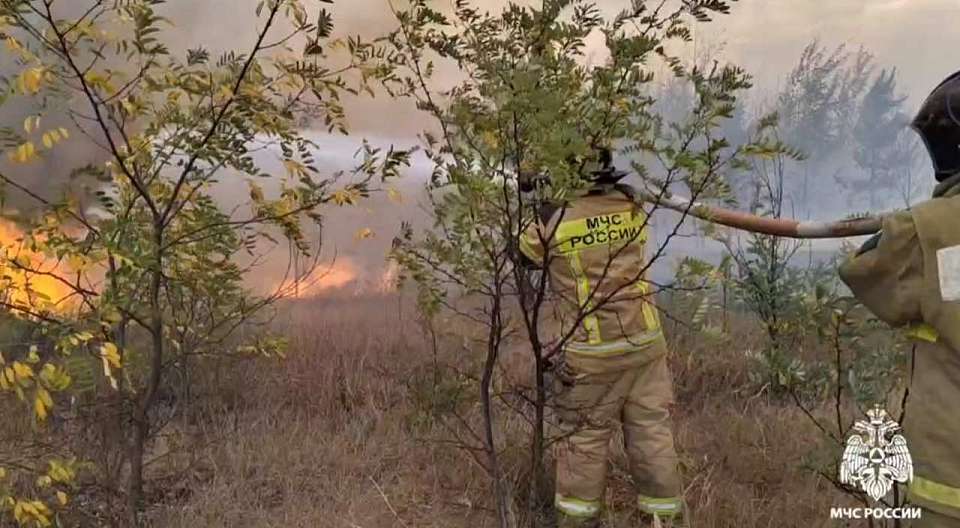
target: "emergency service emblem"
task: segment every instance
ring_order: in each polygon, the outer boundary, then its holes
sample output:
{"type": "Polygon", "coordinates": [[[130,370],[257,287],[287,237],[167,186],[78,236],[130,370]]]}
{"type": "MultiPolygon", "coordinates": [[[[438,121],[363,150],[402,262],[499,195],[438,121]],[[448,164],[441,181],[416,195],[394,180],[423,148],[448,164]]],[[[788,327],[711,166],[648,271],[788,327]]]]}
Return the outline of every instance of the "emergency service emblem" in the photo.
{"type": "Polygon", "coordinates": [[[891,490],[895,482],[906,483],[913,479],[913,464],[906,440],[899,432],[902,427],[888,416],[887,412],[878,406],[866,412],[868,420],[856,420],[851,435],[847,438],[846,445],[840,465],[840,482],[860,488],[877,502],[891,490]]]}

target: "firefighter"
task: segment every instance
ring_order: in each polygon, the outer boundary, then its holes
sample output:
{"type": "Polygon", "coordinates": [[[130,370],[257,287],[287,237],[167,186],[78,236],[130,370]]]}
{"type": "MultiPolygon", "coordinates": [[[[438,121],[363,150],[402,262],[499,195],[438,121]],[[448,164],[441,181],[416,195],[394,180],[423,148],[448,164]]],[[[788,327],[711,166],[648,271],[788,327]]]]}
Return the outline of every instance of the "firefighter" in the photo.
{"type": "Polygon", "coordinates": [[[884,217],[882,232],[871,238],[840,267],[841,277],[857,297],[880,319],[894,326],[905,327],[915,342],[910,376],[909,397],[903,426],[914,462],[914,477],[908,488],[909,502],[922,508],[922,519],[913,523],[914,528],[960,528],[960,414],[956,406],[960,399],[960,229],[954,224],[960,216],[960,71],[940,84],[924,102],[911,127],[922,137],[932,159],[937,183],[932,199],[905,211],[884,217]]]}
{"type": "Polygon", "coordinates": [[[562,436],[557,445],[557,459],[555,504],[562,526],[596,526],[602,509],[610,441],[617,426],[622,427],[632,477],[637,491],[638,508],[661,524],[678,521],[682,512],[681,485],[669,411],[674,393],[666,359],[667,351],[657,311],[652,303],[649,283],[645,280],[647,228],[647,216],[629,187],[618,182],[625,174],[614,169],[610,150],[601,150],[593,171],[587,171],[589,185],[566,203],[554,207],[528,228],[520,240],[520,251],[535,266],[547,270],[551,287],[559,301],[562,334],[571,336],[563,347],[564,359],[556,377],[559,381],[555,400],[562,436]]]}

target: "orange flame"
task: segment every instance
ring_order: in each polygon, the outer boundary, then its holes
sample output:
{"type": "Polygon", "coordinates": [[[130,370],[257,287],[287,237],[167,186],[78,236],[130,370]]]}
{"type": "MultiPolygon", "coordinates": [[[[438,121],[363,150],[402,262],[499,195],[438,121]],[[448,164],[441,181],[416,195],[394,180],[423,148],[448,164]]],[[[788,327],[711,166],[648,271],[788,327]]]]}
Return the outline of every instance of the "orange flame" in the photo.
{"type": "Polygon", "coordinates": [[[24,232],[10,221],[0,220],[0,274],[0,299],[9,307],[49,308],[57,306],[72,293],[72,289],[58,278],[65,277],[65,267],[58,262],[30,249],[24,242],[24,232]]]}
{"type": "Polygon", "coordinates": [[[319,265],[308,274],[298,279],[287,279],[273,289],[283,297],[290,298],[307,298],[316,296],[324,292],[342,288],[356,281],[359,275],[357,268],[348,259],[341,259],[330,265],[319,265]]]}
{"type": "Polygon", "coordinates": [[[339,294],[345,293],[353,295],[376,294],[390,293],[396,290],[399,268],[394,261],[387,265],[385,269],[365,270],[355,265],[353,261],[347,258],[341,257],[333,264],[321,264],[310,273],[298,280],[288,279],[274,286],[270,291],[277,292],[283,298],[309,298],[338,290],[339,294]]]}

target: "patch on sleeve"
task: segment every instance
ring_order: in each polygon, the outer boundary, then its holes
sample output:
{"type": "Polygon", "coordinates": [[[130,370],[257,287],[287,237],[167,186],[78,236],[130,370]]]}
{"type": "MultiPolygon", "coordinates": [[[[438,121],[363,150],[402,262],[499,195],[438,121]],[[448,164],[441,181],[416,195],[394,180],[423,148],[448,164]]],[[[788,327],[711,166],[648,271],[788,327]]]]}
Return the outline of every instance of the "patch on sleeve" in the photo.
{"type": "Polygon", "coordinates": [[[943,248],[937,251],[938,269],[942,301],[946,302],[953,302],[960,301],[960,246],[952,246],[954,247],[943,248]]]}

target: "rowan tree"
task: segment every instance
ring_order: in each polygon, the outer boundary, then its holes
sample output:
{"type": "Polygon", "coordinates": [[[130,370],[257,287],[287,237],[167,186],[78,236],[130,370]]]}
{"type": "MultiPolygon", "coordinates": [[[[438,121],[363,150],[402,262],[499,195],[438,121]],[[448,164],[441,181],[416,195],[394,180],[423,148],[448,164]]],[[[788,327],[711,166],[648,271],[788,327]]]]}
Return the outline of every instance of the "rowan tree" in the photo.
{"type": "MultiPolygon", "coordinates": [[[[420,288],[421,305],[429,318],[441,314],[480,329],[478,339],[465,346],[451,375],[477,382],[479,406],[467,409],[452,422],[466,450],[489,475],[499,526],[544,525],[551,497],[544,474],[545,449],[557,438],[547,433],[547,371],[584,318],[611,299],[597,294],[586,301],[560,331],[544,323],[555,300],[545,273],[526,274],[517,250],[519,237],[533,223],[588,184],[583,169],[596,147],[611,146],[628,159],[642,184],[662,194],[678,187],[700,199],[730,196],[724,173],[743,166],[746,157],[772,155],[783,146],[766,135],[766,125],[752,131],[748,144],[731,145],[718,130],[737,111],[739,94],[750,86],[749,76],[736,66],[715,63],[689,69],[675,53],[692,39],[691,24],[730,10],[726,1],[636,2],[610,18],[589,1],[546,0],[533,7],[510,4],[501,13],[484,13],[478,5],[462,0],[449,12],[420,0],[396,12],[399,28],[381,43],[383,54],[401,65],[384,79],[393,94],[411,99],[433,119],[433,126],[422,134],[423,148],[435,166],[428,188],[436,228],[421,234],[407,230],[396,242],[395,256],[420,288]],[[497,415],[506,410],[519,412],[529,424],[529,469],[524,483],[508,482],[497,415]],[[526,339],[533,358],[532,386],[508,395],[498,380],[498,363],[508,340],[526,339]],[[691,108],[677,119],[667,119],[656,110],[656,77],[664,73],[691,88],[691,108]],[[534,174],[534,192],[524,193],[518,180],[534,174]],[[456,70],[455,82],[435,78],[434,72],[456,70]]],[[[638,282],[658,259],[683,222],[665,226],[666,238],[650,246],[648,261],[636,270],[638,282]]],[[[658,206],[647,203],[651,215],[658,206]]],[[[643,295],[648,301],[657,288],[643,295]]]]}
{"type": "Polygon", "coordinates": [[[1,0],[0,33],[14,66],[3,82],[3,105],[29,110],[25,123],[0,123],[2,190],[33,201],[34,213],[21,220],[22,237],[5,245],[0,262],[9,293],[0,303],[19,324],[35,328],[40,345],[22,350],[3,350],[0,395],[6,402],[20,400],[31,416],[14,443],[0,447],[0,513],[25,526],[50,526],[69,505],[81,471],[125,505],[126,526],[135,526],[143,503],[147,445],[170,416],[157,410],[160,400],[176,399],[194,370],[206,367],[205,358],[220,354],[282,356],[285,342],[260,323],[259,314],[282,294],[254,295],[243,279],[252,270],[237,256],[259,254],[261,241],[287,240],[299,252],[311,252],[310,225],[321,221],[321,207],[355,205],[378,181],[395,175],[408,158],[407,151],[382,152],[364,143],[362,160],[351,174],[328,173],[315,162],[316,144],[301,124],[322,122],[330,132],[346,132],[341,94],[358,93],[377,71],[335,51],[342,48],[360,54],[365,46],[356,38],[332,40],[332,16],[322,5],[331,1],[263,0],[256,4],[248,34],[237,37],[244,47],[215,56],[199,42],[184,54],[171,52],[166,30],[178,21],[165,18],[162,0],[59,2],[55,0],[1,0]],[[73,195],[38,192],[38,182],[63,176],[31,173],[39,159],[56,155],[62,144],[84,142],[87,153],[56,169],[95,188],[94,207],[73,195]],[[249,185],[250,202],[241,208],[227,208],[213,198],[216,185],[249,185]],[[98,447],[84,452],[77,447],[84,439],[98,447]],[[56,288],[41,288],[41,281],[54,281],[56,288]]]}

